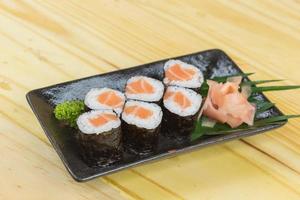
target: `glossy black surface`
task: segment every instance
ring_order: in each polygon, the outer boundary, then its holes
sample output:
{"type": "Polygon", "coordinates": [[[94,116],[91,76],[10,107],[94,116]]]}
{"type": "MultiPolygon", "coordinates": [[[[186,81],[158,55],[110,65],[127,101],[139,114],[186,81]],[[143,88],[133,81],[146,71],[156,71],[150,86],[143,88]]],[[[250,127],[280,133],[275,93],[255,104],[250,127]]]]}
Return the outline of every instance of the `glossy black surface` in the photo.
{"type": "MultiPolygon", "coordinates": [[[[200,138],[192,142],[188,139],[184,140],[180,140],[172,139],[160,136],[156,152],[145,157],[138,157],[128,153],[124,152],[123,159],[118,163],[110,166],[102,167],[90,167],[81,159],[78,146],[73,135],[74,130],[65,126],[54,118],[53,111],[55,105],[67,100],[79,99],[83,99],[88,90],[95,87],[109,87],[123,91],[126,81],[131,77],[137,75],[144,75],[162,80],[163,76],[163,65],[168,59],[163,60],[131,68],[94,76],[43,88],[31,91],[27,95],[27,99],[46,134],[52,144],[69,172],[76,181],[85,181],[133,166],[166,157],[175,155],[179,153],[226,141],[240,138],[260,133],[281,126],[285,123],[274,125],[267,125],[263,127],[249,129],[228,134],[212,136],[200,138]]],[[[204,74],[205,78],[211,78],[217,76],[224,76],[242,72],[233,61],[221,50],[209,50],[188,55],[180,56],[175,58],[194,65],[198,67],[204,74]]],[[[259,115],[260,119],[272,116],[283,115],[275,106],[273,108],[259,115]]],[[[268,100],[263,94],[257,94],[257,98],[268,102],[268,100]]]]}

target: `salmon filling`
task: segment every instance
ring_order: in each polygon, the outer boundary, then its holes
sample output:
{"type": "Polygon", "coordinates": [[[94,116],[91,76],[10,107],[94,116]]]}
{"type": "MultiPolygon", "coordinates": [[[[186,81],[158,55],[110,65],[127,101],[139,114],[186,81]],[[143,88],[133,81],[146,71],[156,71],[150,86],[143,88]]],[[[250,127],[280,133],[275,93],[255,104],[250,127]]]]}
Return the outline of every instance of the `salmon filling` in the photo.
{"type": "Polygon", "coordinates": [[[107,91],[105,92],[104,92],[98,96],[98,99],[99,103],[110,106],[110,107],[115,108],[122,107],[123,103],[123,102],[122,98],[117,95],[116,94],[114,91],[107,91]]]}
{"type": "Polygon", "coordinates": [[[150,110],[146,108],[139,106],[127,106],[129,107],[125,107],[124,112],[129,115],[133,115],[142,119],[146,119],[152,116],[153,114],[154,113],[150,110]]]}
{"type": "Polygon", "coordinates": [[[121,121],[115,112],[111,110],[91,110],[80,115],[77,120],[77,125],[80,131],[85,134],[98,134],[105,133],[113,129],[119,128],[121,124],[121,121]]]}
{"type": "Polygon", "coordinates": [[[163,100],[164,107],[174,114],[181,116],[191,116],[196,114],[199,110],[201,105],[202,99],[201,95],[198,94],[194,91],[190,89],[181,87],[173,86],[169,86],[166,91],[164,95],[163,100]]]}
{"type": "Polygon", "coordinates": [[[165,93],[164,100],[169,100],[167,99],[173,98],[173,101],[177,103],[175,104],[178,104],[182,109],[186,109],[186,108],[191,106],[192,103],[191,102],[183,93],[179,91],[175,92],[172,92],[168,91],[165,93]]]}
{"type": "Polygon", "coordinates": [[[171,81],[182,81],[191,80],[195,74],[196,73],[195,70],[191,69],[185,69],[181,67],[181,65],[176,63],[168,68],[165,73],[166,77],[171,81]]]}
{"type": "Polygon", "coordinates": [[[116,120],[118,119],[116,115],[110,114],[102,114],[100,115],[99,115],[93,118],[90,118],[89,121],[93,126],[97,127],[103,125],[112,120],[116,120]]]}
{"type": "Polygon", "coordinates": [[[204,80],[203,74],[202,73],[200,69],[195,66],[194,65],[183,62],[180,60],[168,60],[164,65],[164,77],[163,81],[166,85],[171,86],[176,86],[188,88],[199,88],[202,84],[204,80]]]}
{"type": "Polygon", "coordinates": [[[84,102],[87,107],[94,110],[111,110],[115,111],[118,115],[120,115],[123,109],[123,107],[125,103],[125,95],[121,92],[120,91],[109,88],[103,87],[105,88],[93,88],[86,94],[84,102]]]}
{"type": "Polygon", "coordinates": [[[143,101],[130,100],[126,102],[123,113],[122,114],[122,119],[125,123],[130,124],[136,126],[140,128],[150,129],[154,129],[158,127],[160,125],[162,118],[162,112],[161,107],[154,103],[143,102],[143,101]]]}
{"type": "Polygon", "coordinates": [[[164,90],[164,86],[161,81],[155,79],[150,77],[142,76],[134,76],[129,79],[128,80],[125,89],[125,94],[128,99],[140,100],[143,101],[150,102],[154,102],[158,101],[162,98],[164,90]]]}
{"type": "Polygon", "coordinates": [[[154,87],[146,80],[142,78],[138,80],[130,83],[128,84],[127,85],[125,90],[127,94],[128,93],[130,94],[145,93],[150,94],[155,92],[154,89],[154,87]]]}

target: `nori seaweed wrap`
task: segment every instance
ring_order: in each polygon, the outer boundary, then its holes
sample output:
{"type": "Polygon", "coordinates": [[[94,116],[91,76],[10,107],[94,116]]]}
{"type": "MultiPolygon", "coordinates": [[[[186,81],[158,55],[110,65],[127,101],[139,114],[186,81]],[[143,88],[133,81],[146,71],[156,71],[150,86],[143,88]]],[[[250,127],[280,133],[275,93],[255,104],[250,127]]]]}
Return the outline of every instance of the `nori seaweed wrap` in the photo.
{"type": "Polygon", "coordinates": [[[197,119],[199,113],[202,100],[202,97],[193,90],[180,87],[173,86],[169,86],[166,91],[163,102],[164,104],[163,112],[164,114],[162,126],[163,126],[163,132],[166,136],[175,137],[189,137],[195,127],[195,123],[197,119]]]}
{"type": "Polygon", "coordinates": [[[113,111],[107,110],[96,110],[81,114],[77,120],[77,123],[79,130],[76,136],[78,143],[80,147],[80,153],[84,161],[90,166],[106,166],[118,162],[122,157],[122,141],[121,124],[120,120],[117,115],[113,111]]]}
{"type": "Polygon", "coordinates": [[[131,152],[139,155],[143,155],[148,154],[155,151],[157,145],[160,132],[160,126],[162,118],[162,112],[160,107],[156,104],[130,100],[125,104],[124,111],[122,114],[122,125],[124,144],[125,148],[131,152]]]}
{"type": "Polygon", "coordinates": [[[158,142],[158,138],[160,133],[160,126],[156,128],[152,129],[141,128],[131,124],[129,124],[123,121],[122,126],[124,143],[129,151],[135,154],[144,155],[144,154],[148,154],[154,152],[158,142]]]}

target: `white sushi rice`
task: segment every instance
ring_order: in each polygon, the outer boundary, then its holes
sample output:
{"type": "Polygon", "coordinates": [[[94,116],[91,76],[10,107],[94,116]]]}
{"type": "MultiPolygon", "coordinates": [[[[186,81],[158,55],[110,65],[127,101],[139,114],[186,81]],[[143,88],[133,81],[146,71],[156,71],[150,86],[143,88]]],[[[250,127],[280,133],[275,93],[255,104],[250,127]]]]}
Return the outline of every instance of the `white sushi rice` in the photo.
{"type": "Polygon", "coordinates": [[[86,94],[84,102],[87,107],[91,109],[99,110],[106,109],[110,109],[114,110],[119,116],[122,111],[125,101],[125,96],[122,92],[108,88],[104,87],[105,88],[94,88],[92,89],[86,94]],[[122,103],[121,103],[120,107],[114,107],[104,104],[100,103],[98,100],[99,95],[100,95],[105,92],[107,92],[108,91],[113,91],[118,96],[122,99],[122,103]]]}
{"type": "Polygon", "coordinates": [[[194,66],[195,65],[188,64],[179,60],[170,60],[166,62],[164,66],[164,70],[166,73],[167,69],[176,64],[179,64],[184,70],[184,68],[189,69],[194,69],[196,72],[190,80],[169,80],[166,76],[163,80],[163,82],[167,85],[171,85],[184,87],[191,88],[199,88],[202,84],[204,80],[203,74],[200,70],[200,69],[194,66]]]}
{"type": "Polygon", "coordinates": [[[202,101],[202,97],[194,91],[190,89],[174,86],[169,86],[166,91],[166,93],[169,92],[176,92],[180,91],[186,97],[191,101],[191,106],[187,107],[188,108],[183,108],[173,100],[174,96],[168,98],[163,100],[164,107],[168,109],[171,112],[180,116],[190,116],[195,114],[199,111],[202,101]]]}
{"type": "Polygon", "coordinates": [[[118,128],[121,124],[121,122],[119,118],[116,119],[118,120],[111,120],[104,124],[100,126],[94,127],[89,120],[97,117],[102,114],[112,114],[118,116],[113,111],[109,110],[93,110],[88,112],[87,112],[80,115],[77,120],[77,124],[79,129],[82,133],[89,134],[100,134],[111,130],[115,128],[118,128]]]}
{"type": "MultiPolygon", "coordinates": [[[[132,94],[134,93],[125,92],[125,94],[128,99],[141,100],[141,101],[154,102],[158,101],[162,98],[164,91],[164,86],[162,82],[156,79],[144,76],[135,76],[133,77],[132,77],[128,80],[126,85],[139,80],[139,79],[143,79],[149,83],[150,84],[151,84],[154,89],[154,92],[152,93],[144,93],[132,94]]],[[[126,91],[126,89],[124,90],[126,91]]]]}
{"type": "Polygon", "coordinates": [[[126,102],[124,109],[126,109],[126,107],[135,106],[139,106],[150,110],[154,113],[149,118],[145,119],[140,118],[136,116],[132,113],[130,114],[126,114],[124,111],[122,114],[122,118],[125,122],[129,124],[134,125],[140,128],[150,129],[154,129],[160,125],[161,123],[163,113],[162,112],[161,108],[157,104],[144,102],[137,101],[133,100],[130,100],[126,102]]]}

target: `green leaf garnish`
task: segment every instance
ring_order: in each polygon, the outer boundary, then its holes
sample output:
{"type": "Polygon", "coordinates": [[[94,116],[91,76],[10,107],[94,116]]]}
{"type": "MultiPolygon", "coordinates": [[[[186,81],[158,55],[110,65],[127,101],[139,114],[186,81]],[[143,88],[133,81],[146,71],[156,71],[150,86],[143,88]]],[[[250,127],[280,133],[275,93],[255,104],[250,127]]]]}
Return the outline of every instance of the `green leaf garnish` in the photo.
{"type": "Polygon", "coordinates": [[[243,82],[242,85],[256,85],[261,84],[275,82],[279,82],[284,80],[280,79],[274,79],[272,80],[263,80],[251,81],[243,82]]]}
{"type": "Polygon", "coordinates": [[[256,87],[252,87],[252,92],[259,92],[274,91],[284,90],[299,89],[300,87],[300,85],[293,85],[291,86],[270,86],[256,87]]]}
{"type": "Polygon", "coordinates": [[[200,120],[198,121],[196,121],[196,125],[194,130],[192,134],[191,135],[191,139],[192,141],[202,136],[203,136],[204,132],[203,130],[202,132],[202,121],[200,120]]]}
{"type": "Polygon", "coordinates": [[[300,116],[300,115],[282,115],[284,116],[279,116],[271,117],[264,119],[258,120],[254,122],[253,126],[248,126],[247,124],[243,124],[236,128],[232,128],[228,125],[226,124],[216,123],[215,127],[209,128],[211,127],[205,127],[201,126],[201,119],[196,123],[196,127],[191,136],[191,141],[193,141],[203,136],[207,136],[218,135],[233,133],[233,132],[246,130],[253,129],[263,126],[273,124],[282,124],[283,121],[293,118],[299,118],[300,116]]]}
{"type": "Polygon", "coordinates": [[[231,133],[237,131],[243,130],[252,128],[245,124],[243,124],[236,128],[232,128],[228,125],[226,124],[216,123],[214,127],[205,127],[201,125],[202,123],[202,119],[201,119],[196,123],[196,127],[191,136],[191,140],[193,141],[205,135],[207,136],[218,135],[226,134],[231,133]]]}
{"type": "Polygon", "coordinates": [[[261,113],[273,107],[275,104],[270,102],[262,102],[258,101],[256,104],[256,109],[257,107],[256,114],[257,114],[261,113]]]}
{"type": "Polygon", "coordinates": [[[247,77],[254,74],[255,73],[236,73],[238,74],[230,75],[226,76],[218,77],[211,78],[211,80],[213,80],[217,82],[226,82],[227,78],[238,76],[247,77]]]}

